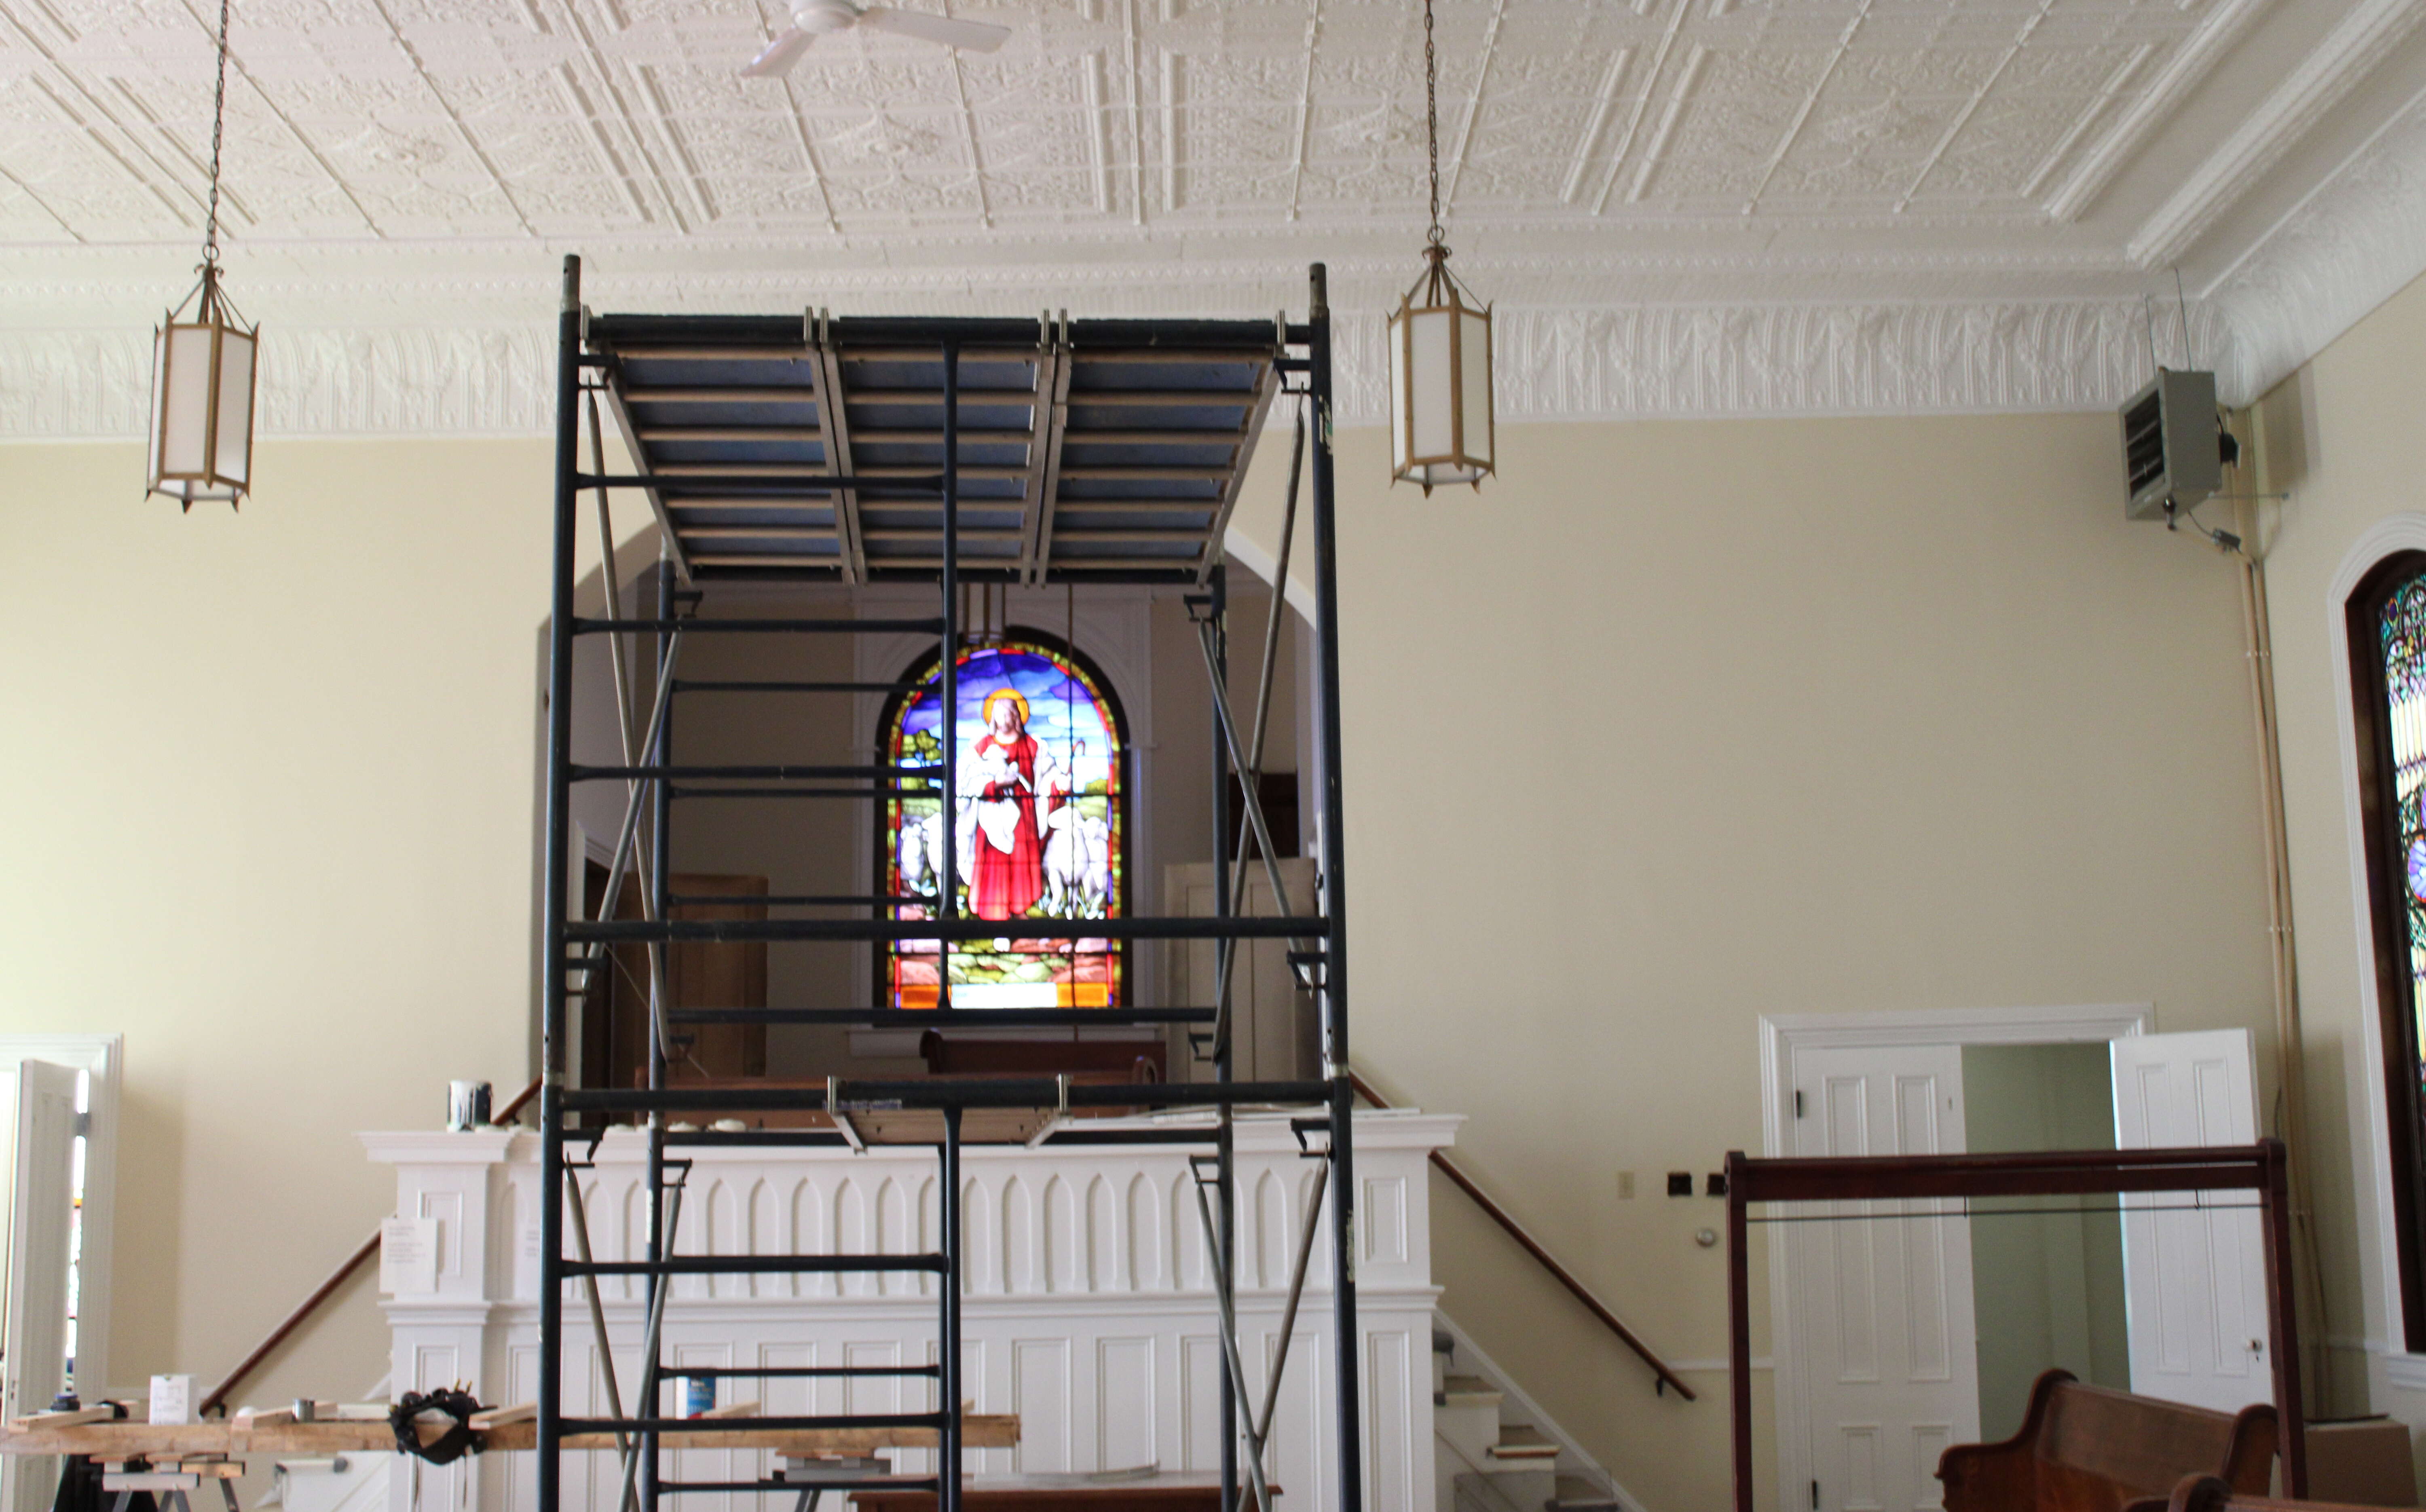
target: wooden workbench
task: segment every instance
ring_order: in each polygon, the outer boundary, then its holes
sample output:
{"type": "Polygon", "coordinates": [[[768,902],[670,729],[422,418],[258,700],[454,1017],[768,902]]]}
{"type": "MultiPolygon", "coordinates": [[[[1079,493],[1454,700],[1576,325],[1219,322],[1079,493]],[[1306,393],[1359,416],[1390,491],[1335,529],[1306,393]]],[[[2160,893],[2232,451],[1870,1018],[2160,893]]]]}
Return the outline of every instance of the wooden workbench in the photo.
{"type": "MultiPolygon", "coordinates": [[[[240,1427],[230,1422],[215,1421],[179,1426],[123,1422],[0,1432],[0,1454],[76,1454],[106,1461],[193,1456],[325,1457],[340,1454],[394,1451],[396,1440],[386,1422],[347,1421],[240,1427]]],[[[779,1430],[750,1426],[748,1419],[725,1419],[696,1429],[661,1433],[662,1449],[769,1450],[796,1456],[870,1454],[885,1448],[932,1448],[937,1433],[925,1427],[779,1430]]],[[[968,1448],[1007,1448],[1018,1442],[1019,1420],[1015,1414],[964,1416],[963,1441],[968,1448]]],[[[537,1446],[537,1424],[525,1420],[476,1435],[483,1451],[530,1450],[537,1446]]],[[[613,1449],[613,1436],[602,1433],[567,1438],[567,1449],[613,1449]]],[[[433,1441],[444,1430],[444,1424],[423,1424],[424,1441],[433,1441]]]]}

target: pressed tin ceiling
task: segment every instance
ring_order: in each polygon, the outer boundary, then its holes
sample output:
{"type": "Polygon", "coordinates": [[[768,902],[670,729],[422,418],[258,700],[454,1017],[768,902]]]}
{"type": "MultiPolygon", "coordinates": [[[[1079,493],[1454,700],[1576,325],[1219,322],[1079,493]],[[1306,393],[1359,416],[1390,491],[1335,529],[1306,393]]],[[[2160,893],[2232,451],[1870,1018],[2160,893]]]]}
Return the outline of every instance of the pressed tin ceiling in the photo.
{"type": "MultiPolygon", "coordinates": [[[[2078,405],[2128,379],[2141,293],[2170,288],[2174,265],[2203,306],[2193,330],[2244,386],[2270,378],[2418,268],[2406,233],[2426,123],[2426,0],[1439,0],[1444,201],[1460,266],[1512,314],[1512,382],[1565,387],[1512,412],[2078,405]],[[1633,370],[1696,343],[1761,346],[1771,368],[1873,347],[1870,378],[1690,377],[1710,401],[1633,370]],[[1914,378],[1934,350],[2001,330],[2026,344],[2008,377],[1914,378]]],[[[1425,195],[1420,7],[1401,0],[907,0],[1014,29],[999,54],[964,55],[861,30],[822,40],[788,79],[746,81],[734,73],[786,19],[778,0],[235,0],[226,163],[231,282],[277,339],[360,330],[490,330],[512,345],[543,321],[558,254],[588,253],[601,307],[1236,314],[1303,307],[1302,264],[1326,259],[1349,311],[1375,313],[1413,273],[1425,195]]],[[[0,423],[63,434],[56,401],[7,397],[9,376],[39,376],[77,331],[121,326],[173,294],[200,235],[216,7],[210,0],[0,0],[0,273],[27,294],[0,315],[0,423]]]]}

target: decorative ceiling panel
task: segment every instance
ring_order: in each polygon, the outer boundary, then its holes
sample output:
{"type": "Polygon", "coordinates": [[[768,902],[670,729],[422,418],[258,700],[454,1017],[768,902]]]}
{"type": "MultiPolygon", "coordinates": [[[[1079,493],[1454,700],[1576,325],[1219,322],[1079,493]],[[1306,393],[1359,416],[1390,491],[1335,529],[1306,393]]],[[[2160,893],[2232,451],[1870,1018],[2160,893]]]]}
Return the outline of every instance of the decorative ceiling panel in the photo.
{"type": "MultiPolygon", "coordinates": [[[[787,0],[234,0],[223,223],[233,280],[261,317],[387,325],[520,320],[566,249],[627,281],[638,307],[754,309],[861,297],[1018,313],[1112,297],[1229,315],[1301,302],[1304,262],[1330,261],[1346,308],[1379,309],[1411,276],[1427,199],[1422,8],[1412,0],[898,0],[1011,28],[998,54],[961,54],[863,29],[821,38],[787,78],[740,79],[735,71],[789,22],[787,0]]],[[[2411,102],[2403,80],[2426,76],[2426,0],[1436,0],[1443,214],[1461,271],[1512,311],[1791,299],[1872,309],[1898,301],[2134,300],[2179,260],[2192,293],[2224,289],[2301,203],[2411,102]]],[[[138,289],[148,309],[193,262],[209,147],[213,0],[0,0],[0,270],[16,284],[77,290],[48,306],[0,309],[0,327],[61,329],[138,289]]]]}
{"type": "MultiPolygon", "coordinates": [[[[875,246],[954,220],[981,233],[1000,215],[1023,224],[1151,237],[1156,215],[1221,220],[1233,234],[1418,220],[1424,182],[1421,12],[1399,0],[904,0],[1010,24],[1014,36],[998,55],[964,55],[863,30],[823,38],[787,80],[741,80],[734,71],[787,21],[784,0],[244,0],[235,8],[230,174],[237,233],[253,241],[817,232],[875,246]]],[[[1823,231],[1888,212],[1917,227],[1993,221],[2061,240],[2053,198],[2089,156],[2129,157],[2113,134],[2157,79],[2217,67],[2216,17],[2282,8],[2273,0],[1438,0],[1447,212],[1495,227],[1760,222],[1823,231]]],[[[190,199],[211,70],[207,0],[0,0],[0,81],[60,101],[0,120],[0,157],[21,196],[40,178],[55,238],[172,240],[186,228],[151,198],[190,199]]]]}

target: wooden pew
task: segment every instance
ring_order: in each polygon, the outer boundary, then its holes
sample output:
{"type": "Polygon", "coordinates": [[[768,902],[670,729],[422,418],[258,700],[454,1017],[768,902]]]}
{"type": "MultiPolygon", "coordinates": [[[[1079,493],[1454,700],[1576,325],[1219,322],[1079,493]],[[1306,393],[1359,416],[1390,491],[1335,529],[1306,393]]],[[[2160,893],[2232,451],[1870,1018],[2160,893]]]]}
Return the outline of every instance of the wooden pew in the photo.
{"type": "Polygon", "coordinates": [[[2214,1475],[2238,1492],[2263,1496],[2269,1486],[2277,1436],[2277,1415],[2271,1405],[2255,1405],[2232,1415],[2092,1386],[2059,1369],[2046,1372],[2035,1382],[2025,1421],[2015,1436],[2000,1443],[1953,1446],[1942,1455],[1937,1473],[1945,1486],[1945,1512],[2121,1512],[2145,1498],[2158,1507],[2185,1476],[2214,1475]]]}

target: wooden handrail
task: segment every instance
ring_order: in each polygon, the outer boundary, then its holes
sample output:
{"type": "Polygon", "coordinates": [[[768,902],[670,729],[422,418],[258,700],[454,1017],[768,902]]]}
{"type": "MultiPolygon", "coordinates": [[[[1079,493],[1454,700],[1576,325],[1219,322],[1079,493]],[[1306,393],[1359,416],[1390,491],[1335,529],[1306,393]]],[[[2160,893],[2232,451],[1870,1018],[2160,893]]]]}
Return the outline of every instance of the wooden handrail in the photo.
{"type": "MultiPolygon", "coordinates": [[[[1698,1400],[1697,1393],[1608,1307],[1588,1289],[1477,1183],[1437,1150],[1431,1152],[1431,1161],[1457,1186],[1656,1374],[1660,1390],[1672,1388],[1686,1401],[1698,1400]]],[[[1347,1074],[1356,1094],[1380,1110],[1392,1106],[1352,1070],[1347,1074]]]]}
{"type": "MultiPolygon", "coordinates": [[[[254,1370],[309,1318],[380,1248],[380,1234],[377,1229],[280,1323],[203,1400],[195,1415],[204,1417],[216,1409],[224,1410],[228,1397],[254,1370]]],[[[535,1080],[491,1116],[496,1124],[508,1121],[539,1092],[542,1082],[535,1080]]]]}

